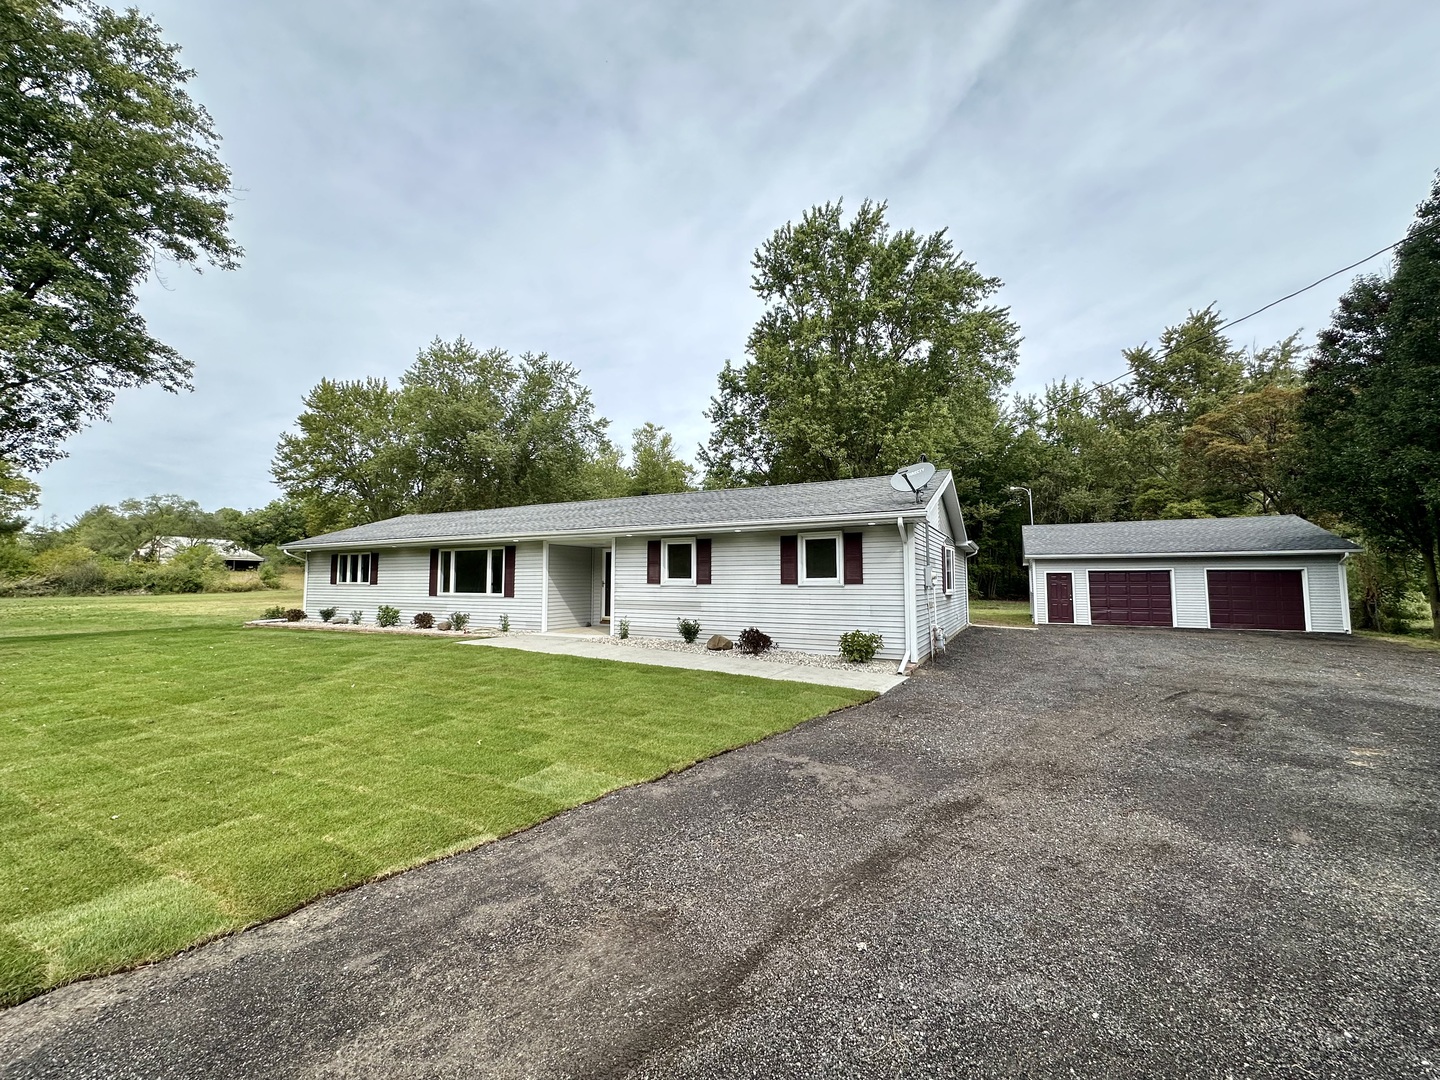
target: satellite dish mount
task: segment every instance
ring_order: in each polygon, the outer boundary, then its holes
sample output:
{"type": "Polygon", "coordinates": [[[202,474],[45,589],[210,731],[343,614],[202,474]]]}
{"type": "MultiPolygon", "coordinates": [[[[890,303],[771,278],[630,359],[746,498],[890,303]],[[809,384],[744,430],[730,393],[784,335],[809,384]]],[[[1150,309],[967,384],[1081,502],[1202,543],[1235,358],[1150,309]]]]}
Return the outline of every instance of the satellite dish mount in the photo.
{"type": "Polygon", "coordinates": [[[891,478],[891,487],[900,492],[911,492],[917,505],[922,501],[922,492],[935,474],[936,468],[922,455],[920,462],[900,468],[891,478]]]}

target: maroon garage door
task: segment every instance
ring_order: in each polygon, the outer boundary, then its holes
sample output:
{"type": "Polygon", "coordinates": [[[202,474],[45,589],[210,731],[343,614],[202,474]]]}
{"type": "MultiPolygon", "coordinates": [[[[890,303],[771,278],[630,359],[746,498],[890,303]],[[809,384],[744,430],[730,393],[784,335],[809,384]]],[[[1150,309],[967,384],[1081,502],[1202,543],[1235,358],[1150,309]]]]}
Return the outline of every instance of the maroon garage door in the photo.
{"type": "Polygon", "coordinates": [[[1088,575],[1092,623],[1146,626],[1173,626],[1169,571],[1090,571],[1088,575]]]}
{"type": "Polygon", "coordinates": [[[1212,628],[1290,630],[1304,631],[1306,627],[1302,572],[1298,570],[1208,570],[1207,575],[1210,620],[1212,628]]]}

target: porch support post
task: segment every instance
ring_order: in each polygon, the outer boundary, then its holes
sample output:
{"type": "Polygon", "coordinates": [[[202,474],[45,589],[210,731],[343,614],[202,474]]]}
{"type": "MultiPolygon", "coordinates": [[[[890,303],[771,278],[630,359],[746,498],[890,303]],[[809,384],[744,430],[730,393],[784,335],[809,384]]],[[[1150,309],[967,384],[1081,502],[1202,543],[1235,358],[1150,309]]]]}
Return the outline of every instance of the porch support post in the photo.
{"type": "Polygon", "coordinates": [[[617,596],[615,586],[615,581],[618,575],[618,560],[616,539],[612,537],[610,548],[610,566],[608,575],[603,588],[609,592],[609,636],[617,636],[619,619],[617,612],[617,596]]]}

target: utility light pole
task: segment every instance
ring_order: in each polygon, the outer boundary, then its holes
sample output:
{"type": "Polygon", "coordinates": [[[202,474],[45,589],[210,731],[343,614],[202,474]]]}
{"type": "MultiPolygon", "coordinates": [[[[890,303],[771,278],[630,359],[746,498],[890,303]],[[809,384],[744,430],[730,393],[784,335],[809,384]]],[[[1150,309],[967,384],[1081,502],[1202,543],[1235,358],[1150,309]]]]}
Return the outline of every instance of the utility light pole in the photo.
{"type": "Polygon", "coordinates": [[[1011,492],[1018,492],[1022,491],[1026,492],[1029,500],[1029,510],[1030,524],[1034,525],[1033,493],[1030,488],[1022,486],[1011,486],[1007,489],[1011,492]]]}

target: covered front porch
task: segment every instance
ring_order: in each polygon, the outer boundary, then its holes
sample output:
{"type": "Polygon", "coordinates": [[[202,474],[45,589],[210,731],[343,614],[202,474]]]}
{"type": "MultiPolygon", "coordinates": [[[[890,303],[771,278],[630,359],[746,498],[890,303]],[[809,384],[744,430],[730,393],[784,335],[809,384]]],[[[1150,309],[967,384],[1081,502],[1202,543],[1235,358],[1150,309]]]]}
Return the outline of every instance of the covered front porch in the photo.
{"type": "Polygon", "coordinates": [[[540,633],[578,636],[605,635],[611,632],[613,598],[614,538],[598,538],[587,542],[544,542],[542,549],[542,599],[540,617],[540,633]]]}

